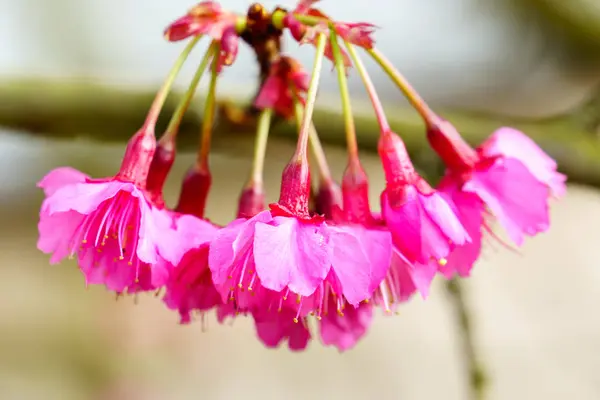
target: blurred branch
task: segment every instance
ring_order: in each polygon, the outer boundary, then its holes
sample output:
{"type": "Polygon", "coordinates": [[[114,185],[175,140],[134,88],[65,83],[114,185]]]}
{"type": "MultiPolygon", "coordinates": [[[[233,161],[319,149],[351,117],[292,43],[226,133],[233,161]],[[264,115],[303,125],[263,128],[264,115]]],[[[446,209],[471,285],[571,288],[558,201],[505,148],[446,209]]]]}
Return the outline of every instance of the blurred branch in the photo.
{"type": "MultiPolygon", "coordinates": [[[[153,97],[153,92],[141,90],[129,90],[87,82],[34,80],[22,80],[0,81],[0,126],[10,127],[28,133],[56,138],[88,138],[101,141],[125,141],[141,124],[153,97]]],[[[475,145],[481,142],[495,129],[504,125],[510,125],[527,133],[558,162],[561,170],[569,176],[570,181],[600,187],[600,141],[589,123],[584,123],[578,114],[541,121],[513,120],[497,117],[454,112],[441,113],[457,126],[468,141],[475,145]]],[[[439,162],[426,141],[422,122],[411,110],[395,109],[389,115],[393,129],[403,136],[408,149],[418,166],[430,175],[439,170],[439,162]]],[[[341,145],[344,141],[343,122],[336,112],[320,109],[315,112],[314,119],[323,141],[341,145]]],[[[376,151],[378,129],[374,118],[371,114],[357,115],[356,122],[360,145],[366,150],[376,151]]],[[[185,117],[181,127],[180,146],[185,149],[194,147],[202,116],[193,111],[202,109],[194,106],[189,114],[185,117]]],[[[220,118],[215,133],[215,144],[230,144],[236,135],[254,134],[252,125],[242,126],[230,124],[226,118],[220,118]]],[[[274,134],[288,137],[294,141],[296,134],[295,126],[280,122],[274,129],[274,134]]],[[[163,114],[167,116],[174,111],[179,96],[170,96],[163,114]]],[[[158,131],[165,128],[167,122],[165,117],[159,123],[158,131]]]]}
{"type": "MultiPolygon", "coordinates": [[[[569,39],[572,45],[586,51],[592,51],[598,57],[600,50],[600,3],[596,0],[518,0],[518,4],[523,5],[537,14],[545,17],[553,30],[560,31],[569,39]]],[[[588,54],[588,57],[593,55],[588,54]]]]}
{"type": "Polygon", "coordinates": [[[477,352],[473,337],[472,320],[471,315],[466,303],[461,282],[456,278],[446,282],[446,288],[455,312],[458,322],[459,338],[462,343],[464,355],[470,383],[470,396],[472,400],[483,400],[486,398],[487,380],[486,372],[477,352]]]}

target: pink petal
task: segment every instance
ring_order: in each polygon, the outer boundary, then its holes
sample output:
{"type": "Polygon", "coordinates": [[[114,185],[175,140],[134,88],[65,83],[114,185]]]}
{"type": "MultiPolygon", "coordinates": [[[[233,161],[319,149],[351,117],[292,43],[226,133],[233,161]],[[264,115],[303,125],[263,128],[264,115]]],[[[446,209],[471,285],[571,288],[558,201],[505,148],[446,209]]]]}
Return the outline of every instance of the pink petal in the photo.
{"type": "Polygon", "coordinates": [[[256,223],[254,243],[254,256],[257,274],[265,288],[278,292],[287,287],[293,292],[306,297],[310,296],[323,281],[331,267],[327,233],[323,226],[304,223],[292,217],[275,217],[272,224],[256,223]]]}
{"type": "Polygon", "coordinates": [[[385,231],[371,230],[358,226],[328,226],[332,249],[331,260],[333,270],[342,287],[342,293],[348,302],[355,306],[364,300],[370,298],[373,292],[379,285],[386,275],[390,264],[391,256],[391,234],[385,231]]]}
{"type": "MultiPolygon", "coordinates": [[[[345,308],[343,317],[335,313],[329,313],[321,319],[319,326],[321,339],[323,344],[336,346],[339,351],[345,351],[351,349],[366,333],[372,321],[373,309],[371,305],[367,304],[362,304],[356,308],[350,307],[345,308]]],[[[335,307],[334,303],[331,307],[335,307]]]]}
{"type": "Polygon", "coordinates": [[[302,321],[295,323],[293,319],[294,315],[292,311],[285,309],[281,313],[275,312],[263,312],[254,315],[256,329],[258,338],[269,348],[277,348],[283,340],[288,339],[288,345],[291,350],[297,351],[304,350],[307,346],[310,339],[310,332],[302,321]]]}
{"type": "Polygon", "coordinates": [[[419,195],[419,198],[423,207],[428,215],[450,240],[455,245],[463,245],[471,240],[467,232],[456,214],[442,196],[437,193],[433,193],[428,195],[419,195]]]}
{"type": "Polygon", "coordinates": [[[483,201],[506,230],[515,244],[522,245],[525,235],[533,236],[538,233],[546,231],[549,227],[549,214],[548,199],[550,194],[547,186],[537,180],[522,163],[512,158],[498,159],[488,169],[474,172],[471,179],[464,185],[463,190],[477,194],[483,201]]]}
{"type": "Polygon", "coordinates": [[[112,180],[110,181],[95,183],[78,183],[69,185],[58,189],[50,196],[46,200],[45,206],[50,214],[72,210],[82,214],[89,214],[97,209],[100,204],[104,201],[114,197],[118,192],[123,191],[129,192],[133,195],[142,196],[136,187],[131,183],[112,180]]]}
{"type": "Polygon", "coordinates": [[[210,245],[209,258],[209,266],[213,275],[213,282],[217,285],[224,284],[230,275],[231,271],[235,266],[236,260],[239,262],[247,252],[252,250],[252,246],[254,238],[255,226],[257,222],[267,222],[273,219],[269,211],[264,211],[249,220],[243,219],[238,219],[219,230],[210,245]]]}
{"type": "Polygon", "coordinates": [[[566,192],[566,176],[557,172],[557,163],[549,156],[530,138],[521,132],[515,129],[507,127],[503,127],[495,131],[491,136],[480,148],[481,153],[488,157],[503,156],[517,159],[540,181],[550,187],[554,196],[560,197],[566,192]]]}
{"type": "Polygon", "coordinates": [[[430,289],[431,283],[437,271],[437,262],[433,261],[424,264],[418,263],[411,263],[396,249],[393,250],[392,260],[388,279],[392,282],[392,289],[399,301],[405,301],[409,299],[415,291],[419,292],[423,298],[427,297],[430,289]]]}
{"type": "Polygon", "coordinates": [[[474,194],[457,190],[450,190],[441,193],[446,195],[449,203],[454,205],[454,209],[459,217],[461,222],[469,234],[471,241],[455,248],[446,259],[446,264],[439,267],[439,271],[448,278],[452,278],[456,273],[463,277],[469,276],[472,267],[479,257],[481,252],[482,238],[482,234],[484,206],[483,202],[474,194]]]}
{"type": "Polygon", "coordinates": [[[46,196],[48,197],[54,194],[59,189],[67,185],[78,183],[84,183],[89,177],[89,176],[77,170],[70,167],[60,167],[51,171],[46,175],[42,179],[37,185],[38,187],[43,189],[46,196]]]}
{"type": "Polygon", "coordinates": [[[427,264],[432,257],[438,260],[446,257],[451,250],[450,237],[445,233],[448,232],[456,238],[460,238],[454,234],[455,223],[446,224],[443,220],[444,216],[448,217],[447,211],[443,206],[436,210],[435,206],[439,206],[440,202],[435,199],[430,202],[421,200],[421,196],[413,186],[407,186],[404,204],[394,208],[390,205],[386,190],[382,194],[381,198],[382,206],[382,212],[388,228],[392,234],[394,244],[408,259],[412,263],[427,264]],[[441,215],[436,214],[441,209],[441,215]],[[442,223],[443,230],[438,223],[442,223]]]}
{"type": "Polygon", "coordinates": [[[38,224],[39,238],[37,244],[39,250],[47,254],[52,254],[50,260],[50,264],[54,264],[58,263],[71,254],[72,246],[72,240],[73,234],[80,225],[84,216],[74,211],[50,215],[43,211],[40,214],[40,220],[38,224]]]}

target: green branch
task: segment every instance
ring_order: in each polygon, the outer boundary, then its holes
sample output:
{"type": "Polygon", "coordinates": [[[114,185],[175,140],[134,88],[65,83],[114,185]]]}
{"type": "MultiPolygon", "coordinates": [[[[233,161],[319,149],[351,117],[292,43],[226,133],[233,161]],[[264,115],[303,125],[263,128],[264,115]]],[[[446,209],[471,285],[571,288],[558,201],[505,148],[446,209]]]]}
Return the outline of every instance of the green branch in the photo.
{"type": "MultiPolygon", "coordinates": [[[[24,132],[45,137],[68,138],[84,137],[100,141],[124,141],[140,127],[154,96],[154,92],[128,91],[114,87],[82,82],[15,80],[8,82],[0,82],[0,126],[18,129],[24,132]]],[[[563,117],[542,121],[510,120],[480,115],[452,112],[441,112],[443,116],[455,124],[470,143],[479,144],[496,128],[507,125],[520,129],[530,136],[558,162],[561,170],[568,175],[571,182],[600,187],[600,139],[576,117],[563,117]]],[[[389,115],[392,128],[402,136],[417,166],[429,175],[439,173],[439,162],[427,143],[422,122],[411,110],[395,109],[389,115]]],[[[344,139],[344,126],[342,118],[336,112],[320,109],[315,111],[314,122],[324,142],[343,145],[344,139]]],[[[201,122],[200,105],[194,103],[183,120],[180,133],[180,147],[190,149],[195,147],[201,122]]],[[[359,115],[355,118],[359,144],[363,149],[375,151],[378,134],[377,122],[372,114],[359,115]]],[[[221,116],[216,126],[215,145],[238,135],[253,135],[254,127],[233,125],[221,116]]],[[[170,114],[174,111],[180,96],[170,96],[158,125],[158,132],[166,127],[170,114]]],[[[297,133],[294,125],[281,122],[274,127],[273,134],[288,137],[295,141],[297,133]]]]}

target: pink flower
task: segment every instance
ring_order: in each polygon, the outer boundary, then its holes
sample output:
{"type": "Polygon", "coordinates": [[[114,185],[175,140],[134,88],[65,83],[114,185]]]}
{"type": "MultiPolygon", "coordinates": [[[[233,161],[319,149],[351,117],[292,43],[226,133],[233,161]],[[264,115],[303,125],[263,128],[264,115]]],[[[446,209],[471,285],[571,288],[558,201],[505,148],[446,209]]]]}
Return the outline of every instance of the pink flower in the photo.
{"type": "Polygon", "coordinates": [[[511,240],[518,245],[522,245],[525,235],[532,236],[549,228],[549,210],[548,201],[551,185],[558,195],[564,191],[562,175],[556,173],[554,164],[534,145],[510,130],[494,134],[491,139],[475,150],[470,147],[460,136],[453,126],[443,121],[428,129],[428,139],[448,168],[445,179],[445,186],[455,185],[458,190],[476,195],[485,205],[502,226],[506,229],[511,240]],[[529,159],[524,163],[521,159],[529,159]],[[520,145],[521,149],[515,150],[520,145]]]}
{"type": "Polygon", "coordinates": [[[153,272],[151,266],[165,259],[174,263],[180,261],[173,258],[171,248],[177,245],[176,235],[171,232],[172,219],[169,214],[154,207],[146,197],[144,189],[156,142],[152,130],[141,130],[130,140],[120,171],[114,178],[94,179],[70,168],[59,168],[52,171],[37,184],[44,190],[46,195],[40,213],[38,249],[52,255],[50,263],[57,263],[67,256],[76,255],[88,284],[104,284],[111,290],[121,292],[125,290],[147,290],[152,288],[153,272]]]}
{"type": "Polygon", "coordinates": [[[255,107],[260,109],[271,108],[275,110],[278,114],[286,118],[293,118],[295,114],[294,100],[298,96],[300,102],[308,88],[308,75],[299,62],[292,58],[286,56],[282,56],[271,65],[269,76],[265,81],[254,102],[255,107]]]}
{"type": "Polygon", "coordinates": [[[236,29],[236,24],[238,17],[236,14],[223,10],[220,4],[214,1],[202,1],[191,9],[186,15],[178,19],[166,28],[164,34],[168,41],[178,41],[183,40],[191,36],[208,35],[220,43],[220,50],[218,60],[218,70],[224,65],[232,65],[238,53],[239,36],[236,29]]]}
{"type": "MultiPolygon", "coordinates": [[[[300,0],[293,12],[286,15],[283,20],[284,26],[288,28],[293,37],[300,43],[308,43],[316,44],[317,33],[324,33],[329,36],[329,22],[333,23],[336,34],[344,41],[366,49],[372,49],[374,45],[374,40],[372,36],[376,28],[373,24],[361,22],[357,23],[350,23],[334,21],[328,16],[319,10],[311,6],[319,1],[311,0],[300,0]],[[294,15],[305,15],[322,19],[323,22],[313,27],[308,27],[300,22],[294,15]]],[[[348,55],[343,48],[339,48],[342,54],[343,62],[346,67],[350,67],[352,64],[348,55]]],[[[332,47],[330,43],[328,42],[325,49],[325,56],[334,62],[332,47]]]]}
{"type": "Polygon", "coordinates": [[[226,29],[235,25],[237,18],[236,14],[223,10],[219,2],[207,0],[199,3],[189,10],[186,15],[178,19],[168,26],[164,33],[165,37],[170,41],[179,41],[187,38],[191,36],[203,35],[207,35],[220,42],[226,29]]]}
{"type": "Polygon", "coordinates": [[[386,177],[386,187],[381,196],[382,215],[388,228],[392,234],[394,245],[407,259],[412,264],[427,265],[431,260],[442,261],[447,257],[455,246],[463,245],[471,240],[455,213],[441,195],[434,191],[414,170],[402,141],[397,135],[390,132],[382,133],[379,143],[379,151],[386,177]]]}

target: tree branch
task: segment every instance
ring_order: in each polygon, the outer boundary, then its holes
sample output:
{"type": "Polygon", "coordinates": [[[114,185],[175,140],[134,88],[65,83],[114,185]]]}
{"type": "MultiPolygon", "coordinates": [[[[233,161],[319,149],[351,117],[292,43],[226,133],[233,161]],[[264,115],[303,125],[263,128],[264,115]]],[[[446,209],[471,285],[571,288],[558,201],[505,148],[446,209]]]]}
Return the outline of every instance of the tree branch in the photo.
{"type": "MultiPolygon", "coordinates": [[[[74,138],[84,137],[100,141],[125,141],[141,124],[154,95],[151,91],[134,91],[86,82],[34,80],[0,81],[0,125],[47,137],[74,138]]],[[[557,161],[561,170],[568,175],[571,182],[580,183],[600,187],[600,141],[596,135],[576,118],[569,116],[540,121],[510,120],[480,115],[454,112],[441,113],[456,125],[468,142],[475,145],[483,141],[495,129],[506,124],[522,130],[531,137],[557,161]]],[[[394,109],[389,115],[392,128],[402,136],[417,166],[429,175],[439,174],[439,161],[427,143],[422,122],[412,110],[394,109]]],[[[314,121],[323,142],[342,145],[344,141],[343,121],[337,112],[320,109],[315,112],[314,121]]],[[[360,114],[355,118],[359,143],[365,150],[375,151],[379,132],[373,114],[360,114]]],[[[180,145],[183,149],[195,147],[201,120],[198,110],[202,107],[193,105],[181,124],[180,145]]],[[[216,126],[215,144],[228,142],[237,135],[253,134],[253,127],[233,125],[222,114],[216,126]]],[[[294,125],[281,122],[274,127],[274,134],[288,137],[295,141],[296,129],[294,125]]],[[[170,96],[163,112],[167,116],[174,111],[179,96],[170,96]]],[[[158,131],[165,128],[168,118],[162,118],[159,122],[158,131]]]]}

